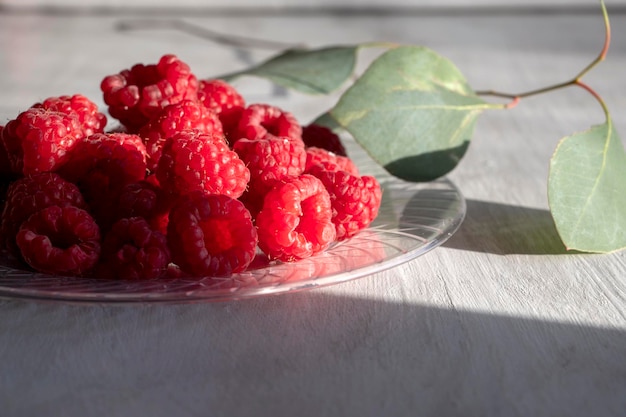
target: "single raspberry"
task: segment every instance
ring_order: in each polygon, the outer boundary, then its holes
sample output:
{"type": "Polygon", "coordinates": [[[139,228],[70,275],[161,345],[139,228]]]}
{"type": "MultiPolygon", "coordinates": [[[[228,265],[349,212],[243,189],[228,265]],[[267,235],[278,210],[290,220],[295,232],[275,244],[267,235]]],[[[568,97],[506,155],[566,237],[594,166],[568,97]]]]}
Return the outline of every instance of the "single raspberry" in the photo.
{"type": "Polygon", "coordinates": [[[167,140],[162,150],[162,155],[157,166],[156,175],[163,189],[167,192],[173,194],[185,194],[198,190],[202,191],[208,194],[224,194],[237,199],[245,190],[250,177],[249,171],[235,152],[230,150],[222,136],[201,133],[196,131],[185,131],[177,134],[167,140]]]}
{"type": "Polygon", "coordinates": [[[1,138],[10,163],[12,172],[25,175],[41,172],[56,170],[65,163],[71,151],[84,137],[84,130],[75,116],[41,108],[31,108],[19,114],[17,118],[8,122],[2,132],[1,138]]]}
{"type": "MultiPolygon", "coordinates": [[[[1,142],[0,144],[0,213],[4,208],[4,203],[6,199],[7,191],[12,182],[16,180],[19,176],[11,172],[11,167],[9,164],[9,158],[1,142]]],[[[3,127],[0,125],[0,138],[2,135],[2,131],[3,127]]],[[[2,240],[0,235],[0,248],[2,245],[2,240]]]]}
{"type": "Polygon", "coordinates": [[[144,141],[148,155],[147,165],[149,170],[154,171],[160,158],[163,145],[166,139],[183,130],[197,130],[203,133],[209,133],[219,135],[223,135],[222,125],[216,113],[206,107],[202,103],[195,101],[185,100],[178,103],[167,106],[156,115],[151,120],[148,124],[141,128],[138,134],[144,141]]]}
{"type": "Polygon", "coordinates": [[[100,232],[98,226],[88,212],[73,206],[61,207],[53,205],[37,212],[30,216],[21,226],[17,234],[16,241],[23,258],[31,267],[40,272],[52,274],[71,275],[80,275],[90,270],[97,263],[100,253],[100,232]]]}
{"type": "Polygon", "coordinates": [[[101,83],[104,101],[108,106],[110,115],[118,120],[132,132],[136,132],[140,128],[162,109],[168,105],[177,103],[183,100],[197,100],[198,85],[197,78],[192,73],[189,66],[174,55],[164,55],[157,64],[138,64],[117,74],[105,77],[101,83]]]}
{"type": "Polygon", "coordinates": [[[262,207],[264,195],[270,190],[276,181],[289,177],[298,176],[303,173],[306,161],[306,153],[303,143],[284,137],[268,136],[264,138],[255,140],[241,139],[236,142],[233,149],[247,166],[250,172],[250,180],[247,191],[242,195],[241,199],[254,217],[262,207]]]}
{"type": "Polygon", "coordinates": [[[42,108],[48,110],[55,111],[70,115],[75,115],[83,128],[83,133],[85,137],[97,133],[102,133],[107,123],[106,115],[100,112],[97,105],[86,97],[80,94],[76,94],[71,96],[67,95],[56,97],[51,97],[46,99],[42,102],[31,106],[34,108],[42,108]]]}
{"type": "MultiPolygon", "coordinates": [[[[343,170],[355,175],[359,175],[358,169],[351,159],[347,157],[338,155],[324,149],[315,147],[310,147],[306,149],[306,161],[305,172],[308,172],[313,167],[321,163],[329,163],[335,166],[335,170],[343,170]]],[[[326,169],[329,169],[328,164],[326,169]]]]}
{"type": "Polygon", "coordinates": [[[310,124],[303,127],[302,134],[302,138],[306,147],[312,147],[321,148],[340,156],[347,156],[347,153],[338,135],[333,132],[332,130],[325,126],[314,124],[310,124]]]}
{"type": "Polygon", "coordinates": [[[287,137],[296,141],[302,141],[302,129],[298,121],[292,114],[277,107],[265,104],[253,104],[244,109],[240,116],[236,136],[231,139],[231,147],[238,139],[245,138],[252,140],[262,138],[269,134],[274,136],[287,137]]]}
{"type": "Polygon", "coordinates": [[[165,236],[159,232],[152,229],[145,219],[137,217],[119,219],[104,238],[97,274],[102,277],[112,277],[124,279],[155,279],[165,276],[170,262],[170,253],[165,236]]]}
{"type": "MultiPolygon", "coordinates": [[[[9,157],[3,144],[0,139],[0,187],[5,191],[9,184],[15,180],[20,176],[12,172],[10,164],[9,157]]],[[[4,126],[0,125],[0,138],[2,137],[2,133],[4,126]]],[[[4,196],[4,193],[1,194],[4,196]]]]}
{"type": "Polygon", "coordinates": [[[59,172],[65,178],[77,184],[87,185],[94,181],[104,188],[89,190],[95,195],[101,194],[112,188],[120,188],[129,183],[145,179],[147,151],[140,137],[132,134],[116,133],[108,133],[106,134],[95,134],[84,140],[76,147],[69,160],[59,172]]]}
{"type": "Polygon", "coordinates": [[[245,107],[245,100],[233,86],[225,81],[220,79],[208,79],[206,80],[200,80],[198,90],[198,98],[205,106],[219,114],[234,108],[241,108],[245,107]]]}
{"type": "Polygon", "coordinates": [[[114,206],[118,193],[125,185],[144,179],[146,174],[146,150],[141,138],[135,135],[119,133],[110,133],[108,134],[95,134],[84,140],[72,152],[71,157],[59,172],[66,179],[78,185],[90,208],[90,211],[104,230],[111,225],[114,206]]]}
{"type": "Polygon", "coordinates": [[[322,251],[328,247],[335,239],[335,228],[331,220],[332,214],[330,197],[324,186],[320,180],[311,175],[304,174],[300,176],[282,180],[265,196],[263,208],[255,219],[259,235],[259,246],[270,258],[288,262],[305,258],[322,251]]]}
{"type": "Polygon", "coordinates": [[[232,135],[237,127],[241,114],[245,107],[245,100],[233,86],[222,80],[219,79],[199,80],[198,98],[205,106],[217,113],[222,124],[225,135],[229,142],[234,142],[232,135]]]}
{"type": "Polygon", "coordinates": [[[306,160],[306,153],[302,143],[293,141],[286,137],[278,137],[268,136],[264,138],[256,140],[242,139],[235,144],[234,149],[249,169],[251,181],[263,187],[265,191],[269,191],[275,181],[290,176],[298,176],[304,171],[306,160]]]}
{"type": "Polygon", "coordinates": [[[169,211],[173,202],[172,198],[160,188],[160,186],[149,179],[155,176],[152,175],[145,180],[131,183],[124,186],[120,192],[115,209],[115,219],[129,218],[134,217],[141,217],[145,219],[153,229],[164,234],[166,234],[169,211]]]}
{"type": "MultiPolygon", "coordinates": [[[[11,174],[10,164],[8,156],[5,147],[0,139],[0,174],[4,178],[6,176],[11,174]]],[[[0,138],[2,137],[2,131],[4,130],[4,126],[0,124],[0,138]]]]}
{"type": "Polygon", "coordinates": [[[326,165],[322,163],[311,168],[310,173],[320,179],[329,193],[332,207],[332,221],[336,228],[337,240],[343,240],[354,236],[357,232],[366,228],[377,216],[381,202],[382,194],[381,187],[375,178],[371,176],[357,176],[342,170],[336,170],[332,164],[326,165]]]}
{"type": "Polygon", "coordinates": [[[1,239],[4,246],[14,255],[18,256],[19,252],[15,242],[15,238],[21,224],[33,214],[49,206],[74,206],[85,210],[86,205],[82,195],[77,186],[65,180],[57,173],[44,172],[23,177],[10,184],[8,188],[0,228],[1,239]]]}
{"type": "Polygon", "coordinates": [[[249,213],[241,202],[225,195],[208,195],[201,192],[194,192],[180,199],[171,210],[167,238],[173,261],[186,273],[196,276],[225,276],[245,270],[254,258],[257,242],[257,232],[253,224],[249,213]]]}

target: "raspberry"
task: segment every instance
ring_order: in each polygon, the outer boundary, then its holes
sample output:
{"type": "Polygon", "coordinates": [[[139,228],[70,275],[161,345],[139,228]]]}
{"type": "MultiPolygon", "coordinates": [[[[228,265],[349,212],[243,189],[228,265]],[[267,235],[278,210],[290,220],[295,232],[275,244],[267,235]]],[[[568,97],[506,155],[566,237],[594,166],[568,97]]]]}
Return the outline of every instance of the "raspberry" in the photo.
{"type": "Polygon", "coordinates": [[[220,79],[199,80],[198,96],[199,100],[208,108],[220,115],[234,108],[241,108],[245,107],[245,100],[237,91],[234,87],[225,81],[220,79]]]}
{"type": "Polygon", "coordinates": [[[329,169],[320,163],[311,169],[310,173],[320,179],[329,193],[333,212],[332,219],[336,229],[337,240],[342,240],[352,237],[359,231],[367,227],[377,216],[381,201],[382,193],[380,186],[376,179],[370,176],[364,176],[360,177],[343,170],[335,170],[331,163],[329,169]]]}
{"type": "Polygon", "coordinates": [[[302,141],[302,129],[299,123],[291,113],[284,111],[277,107],[264,104],[253,104],[244,109],[241,113],[237,129],[236,137],[232,138],[231,145],[241,138],[245,138],[253,140],[265,137],[268,134],[281,137],[286,137],[296,141],[302,141]]]}
{"type": "Polygon", "coordinates": [[[255,140],[241,139],[235,143],[234,149],[250,171],[250,181],[248,189],[242,196],[242,200],[254,217],[262,207],[264,195],[270,190],[275,182],[286,177],[297,176],[303,173],[306,160],[306,154],[304,146],[301,142],[292,141],[288,138],[268,136],[262,139],[255,140]]]}
{"type": "Polygon", "coordinates": [[[304,170],[306,159],[306,154],[302,142],[295,142],[285,137],[278,137],[268,136],[264,138],[256,140],[242,139],[235,144],[234,149],[250,171],[251,180],[257,185],[263,187],[263,191],[269,191],[274,182],[288,176],[299,176],[304,170]]]}
{"type": "Polygon", "coordinates": [[[166,233],[169,211],[173,202],[162,190],[159,185],[150,180],[151,176],[148,179],[128,184],[122,188],[118,197],[117,203],[115,207],[116,212],[115,219],[135,217],[142,217],[149,223],[152,228],[164,234],[166,233]]]}
{"type": "Polygon", "coordinates": [[[181,131],[194,129],[204,133],[213,133],[217,135],[223,135],[222,125],[216,113],[210,110],[201,103],[189,100],[185,100],[178,103],[167,106],[162,110],[146,125],[139,130],[139,135],[144,141],[148,155],[148,169],[154,171],[158,163],[163,145],[168,138],[181,131]]]}
{"type": "MultiPolygon", "coordinates": [[[[12,173],[8,154],[0,139],[0,178],[2,183],[6,183],[14,180],[16,175],[12,173]]],[[[4,130],[4,126],[0,125],[0,138],[2,138],[2,131],[4,130]]]]}
{"type": "Polygon", "coordinates": [[[307,148],[308,147],[312,147],[321,148],[340,156],[347,156],[346,151],[338,135],[336,134],[330,129],[325,126],[314,124],[310,124],[310,125],[303,127],[302,138],[307,148]]]}
{"type": "Polygon", "coordinates": [[[26,175],[41,172],[56,170],[66,162],[69,153],[84,136],[83,128],[75,116],[41,108],[31,108],[19,114],[17,118],[8,122],[2,132],[2,142],[5,148],[13,173],[26,175]]]}
{"type": "Polygon", "coordinates": [[[53,205],[37,212],[30,216],[21,226],[16,237],[17,244],[25,261],[37,271],[52,274],[80,275],[91,269],[97,263],[100,253],[100,232],[98,226],[88,212],[73,206],[60,207],[53,205]]]}
{"type": "Polygon", "coordinates": [[[73,151],[71,157],[59,172],[66,179],[78,185],[90,208],[92,213],[103,229],[111,225],[114,203],[120,190],[127,184],[144,179],[146,171],[146,150],[141,138],[135,135],[119,133],[110,133],[108,134],[95,134],[84,140],[73,151]]]}
{"type": "Polygon", "coordinates": [[[69,180],[80,185],[87,185],[95,181],[101,188],[89,189],[93,195],[101,194],[112,188],[120,188],[129,183],[144,179],[146,170],[146,150],[141,138],[135,135],[122,133],[109,133],[105,134],[94,134],[80,143],[72,154],[70,159],[59,173],[69,180]]]}
{"type": "Polygon", "coordinates": [[[198,190],[202,191],[208,194],[224,194],[237,199],[245,190],[250,177],[249,171],[235,152],[229,149],[222,136],[191,131],[185,131],[177,134],[167,140],[162,150],[162,155],[157,166],[156,175],[162,187],[166,192],[174,194],[185,194],[198,190]]]}
{"type": "MultiPolygon", "coordinates": [[[[18,178],[22,176],[12,173],[8,155],[4,146],[0,139],[0,214],[4,208],[5,201],[7,196],[8,187],[18,178]]],[[[2,133],[4,126],[0,125],[0,138],[2,137],[2,133]]],[[[0,233],[0,248],[3,247],[2,236],[0,233]]]]}
{"type": "Polygon", "coordinates": [[[310,175],[304,174],[300,176],[282,180],[265,196],[263,207],[256,219],[259,236],[259,247],[272,259],[276,259],[287,262],[305,258],[326,249],[335,238],[335,228],[331,220],[332,214],[330,197],[320,180],[310,175]]]}
{"type": "Polygon", "coordinates": [[[170,254],[165,236],[157,231],[153,231],[144,218],[137,217],[119,219],[106,235],[103,242],[98,275],[104,277],[112,277],[124,279],[155,279],[165,276],[170,262],[170,254]]]}
{"type": "Polygon", "coordinates": [[[86,97],[82,95],[77,94],[72,96],[67,95],[58,97],[52,97],[48,98],[41,103],[37,103],[31,107],[36,108],[42,108],[48,110],[55,111],[70,115],[74,115],[78,120],[82,127],[84,137],[89,136],[95,133],[102,133],[107,123],[107,119],[105,115],[98,111],[98,106],[86,97]]]}
{"type": "MultiPolygon", "coordinates": [[[[4,147],[1,141],[0,142],[0,174],[4,175],[5,173],[9,173],[10,171],[9,167],[8,166],[9,163],[8,156],[4,147]]],[[[0,124],[0,139],[2,136],[2,131],[4,130],[4,126],[0,124]]]]}
{"type": "Polygon", "coordinates": [[[2,240],[5,247],[16,256],[20,255],[15,242],[15,237],[21,224],[33,214],[49,206],[57,206],[61,207],[72,206],[83,209],[87,207],[77,186],[65,180],[56,173],[45,172],[26,176],[15,181],[8,187],[5,206],[2,215],[0,230],[2,240]]]}
{"type": "Polygon", "coordinates": [[[132,132],[136,131],[149,121],[155,114],[168,105],[177,103],[183,100],[197,100],[198,82],[187,64],[178,59],[175,55],[164,55],[157,64],[137,64],[130,69],[126,69],[117,74],[105,77],[101,83],[101,88],[104,100],[112,117],[116,118],[132,132]]]}
{"type": "Polygon", "coordinates": [[[360,175],[357,168],[349,157],[340,156],[321,148],[313,147],[306,148],[306,161],[305,172],[308,172],[313,167],[321,163],[329,163],[335,166],[335,169],[338,169],[346,171],[354,175],[360,175]]]}
{"type": "Polygon", "coordinates": [[[253,224],[249,213],[241,202],[224,195],[208,195],[201,192],[195,192],[181,198],[171,210],[167,237],[173,261],[186,273],[196,276],[212,275],[225,276],[245,270],[254,258],[257,241],[257,232],[253,224]]]}
{"type": "Polygon", "coordinates": [[[199,85],[198,98],[205,106],[217,113],[223,127],[223,130],[228,142],[233,143],[236,139],[232,137],[236,130],[242,112],[245,107],[245,100],[237,91],[233,86],[222,80],[218,79],[211,79],[209,80],[203,80],[199,81],[199,85]]]}

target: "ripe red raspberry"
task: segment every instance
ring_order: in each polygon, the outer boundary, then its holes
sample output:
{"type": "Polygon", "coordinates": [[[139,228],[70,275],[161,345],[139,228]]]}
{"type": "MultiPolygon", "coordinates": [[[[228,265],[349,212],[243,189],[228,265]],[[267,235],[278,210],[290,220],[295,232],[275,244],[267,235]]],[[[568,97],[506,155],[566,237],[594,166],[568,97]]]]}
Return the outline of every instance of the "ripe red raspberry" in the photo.
{"type": "Polygon", "coordinates": [[[174,104],[184,100],[197,100],[198,83],[189,66],[173,55],[164,55],[157,64],[137,64],[130,69],[126,69],[117,74],[105,77],[101,83],[101,88],[104,100],[108,107],[110,115],[117,119],[131,131],[135,132],[146,123],[157,113],[167,105],[174,104]]]}
{"type": "Polygon", "coordinates": [[[77,118],[83,129],[83,133],[85,137],[89,136],[95,133],[102,133],[107,123],[106,115],[98,111],[98,106],[86,97],[79,94],[71,96],[66,95],[58,97],[51,97],[46,99],[42,102],[31,106],[34,108],[42,108],[48,110],[55,111],[70,115],[74,115],[77,118]]]}
{"type": "Polygon", "coordinates": [[[269,191],[275,181],[290,176],[298,176],[304,171],[306,160],[306,153],[302,143],[293,141],[286,137],[278,137],[268,136],[264,138],[255,140],[241,139],[235,144],[234,150],[246,165],[250,172],[251,183],[254,183],[260,191],[264,192],[269,191]]]}
{"type": "Polygon", "coordinates": [[[366,228],[376,218],[381,203],[382,193],[380,185],[373,176],[357,176],[342,170],[336,170],[332,164],[319,164],[311,169],[310,173],[320,179],[329,193],[333,212],[332,219],[336,229],[337,240],[343,240],[354,236],[357,232],[366,228]]]}
{"type": "Polygon", "coordinates": [[[97,263],[100,253],[100,232],[98,226],[88,212],[73,206],[61,207],[53,205],[37,212],[30,216],[21,226],[15,238],[23,258],[31,267],[40,272],[52,274],[71,275],[80,275],[90,270],[97,263]]]}
{"type": "Polygon", "coordinates": [[[15,241],[16,234],[21,224],[33,214],[49,206],[74,206],[82,209],[86,208],[85,201],[77,186],[65,180],[56,173],[44,172],[23,177],[10,184],[7,191],[6,201],[2,215],[0,230],[2,243],[12,254],[18,256],[19,254],[15,241]]]}
{"type": "MultiPolygon", "coordinates": [[[[1,141],[0,142],[0,173],[2,174],[11,172],[8,166],[9,163],[8,156],[6,153],[6,150],[3,145],[1,141]]],[[[0,139],[2,136],[2,131],[4,130],[4,126],[0,124],[0,139]]]]}
{"type": "Polygon", "coordinates": [[[78,185],[90,208],[90,211],[104,230],[111,225],[115,201],[120,190],[127,184],[144,179],[146,174],[146,150],[141,138],[135,135],[120,133],[110,133],[108,134],[95,134],[84,140],[75,148],[67,162],[59,172],[66,179],[78,185]]]}
{"type": "Polygon", "coordinates": [[[292,114],[277,107],[265,104],[253,104],[244,109],[240,116],[236,135],[231,142],[231,147],[238,139],[245,138],[253,140],[265,137],[269,134],[274,136],[287,137],[296,141],[302,141],[302,129],[298,121],[292,114]]]}
{"type": "Polygon", "coordinates": [[[107,278],[134,279],[156,279],[165,276],[170,262],[170,253],[165,236],[158,231],[154,231],[144,219],[140,217],[118,219],[104,238],[98,270],[98,275],[107,278]]]}
{"type": "Polygon", "coordinates": [[[199,99],[205,106],[219,114],[234,108],[241,108],[245,107],[245,100],[234,87],[225,81],[220,79],[199,80],[198,97],[199,99]]]}
{"type": "MultiPolygon", "coordinates": [[[[1,182],[4,183],[14,180],[15,174],[12,173],[9,158],[6,150],[1,140],[0,141],[0,172],[1,182]]],[[[5,126],[0,125],[0,138],[2,138],[2,132],[5,126]]]]}
{"type": "Polygon", "coordinates": [[[75,116],[41,108],[31,108],[19,114],[17,118],[8,122],[3,130],[1,139],[6,151],[11,167],[11,171],[17,174],[27,175],[39,172],[54,171],[65,163],[71,150],[84,138],[83,128],[75,116]]]}
{"type": "Polygon", "coordinates": [[[169,194],[165,193],[158,184],[149,179],[155,177],[151,175],[148,179],[128,184],[122,188],[118,197],[117,203],[115,207],[115,219],[138,217],[144,218],[153,229],[165,234],[167,229],[168,215],[173,201],[169,194]]]}
{"type": "Polygon", "coordinates": [[[330,197],[324,186],[320,180],[311,175],[304,174],[298,177],[281,180],[265,197],[263,207],[256,219],[259,236],[259,246],[270,258],[288,262],[308,257],[326,249],[335,238],[335,228],[331,220],[332,214],[330,197]]]}
{"type": "Polygon", "coordinates": [[[249,171],[234,151],[229,149],[222,136],[201,133],[194,131],[185,131],[177,134],[167,140],[162,150],[162,155],[157,166],[156,175],[163,189],[167,192],[173,194],[187,194],[193,191],[199,190],[209,194],[224,194],[237,199],[245,190],[250,177],[249,171]]]}
{"type": "Polygon", "coordinates": [[[173,261],[185,272],[194,276],[226,276],[245,270],[254,258],[257,242],[257,232],[253,224],[249,213],[241,202],[224,195],[208,195],[201,192],[195,192],[181,198],[171,210],[167,238],[173,261]]]}
{"type": "Polygon", "coordinates": [[[347,156],[346,150],[337,134],[336,134],[330,129],[325,126],[315,124],[311,124],[303,127],[302,138],[307,148],[308,147],[312,147],[321,148],[340,156],[347,156]]]}
{"type": "Polygon", "coordinates": [[[146,149],[140,137],[136,135],[121,133],[109,133],[105,134],[95,134],[84,140],[76,147],[69,160],[59,172],[62,176],[70,181],[80,185],[88,185],[95,181],[102,188],[90,190],[93,195],[101,194],[112,188],[120,188],[129,183],[144,179],[146,171],[146,149]]]}
{"type": "Polygon", "coordinates": [[[160,158],[163,145],[168,138],[181,131],[186,130],[197,130],[203,133],[209,133],[219,135],[223,135],[222,125],[216,113],[206,107],[202,103],[195,101],[185,100],[178,103],[167,106],[151,119],[149,123],[140,129],[139,135],[144,141],[148,155],[147,165],[149,170],[154,171],[160,158]]]}
{"type": "Polygon", "coordinates": [[[224,132],[228,141],[231,142],[235,141],[231,137],[237,127],[242,112],[245,107],[245,100],[233,86],[222,80],[218,79],[200,80],[199,85],[198,98],[205,106],[217,113],[222,124],[224,132]]]}
{"type": "Polygon", "coordinates": [[[307,157],[305,171],[307,174],[309,170],[316,165],[323,163],[335,165],[335,169],[338,169],[346,171],[354,175],[359,175],[358,169],[349,157],[337,155],[322,148],[310,147],[306,149],[307,157]]]}
{"type": "MultiPolygon", "coordinates": [[[[0,142],[0,212],[3,210],[6,197],[7,190],[10,184],[16,179],[17,175],[12,173],[7,153],[1,141],[0,142]]],[[[4,127],[0,124],[0,139],[4,127]]],[[[1,239],[0,235],[0,247],[2,246],[1,239]]]]}
{"type": "Polygon", "coordinates": [[[268,136],[262,139],[253,140],[241,139],[235,143],[234,150],[250,170],[250,180],[247,191],[242,195],[241,199],[254,217],[262,207],[264,195],[270,190],[275,182],[286,177],[297,176],[303,173],[306,160],[306,152],[302,142],[293,141],[285,137],[268,136]]]}

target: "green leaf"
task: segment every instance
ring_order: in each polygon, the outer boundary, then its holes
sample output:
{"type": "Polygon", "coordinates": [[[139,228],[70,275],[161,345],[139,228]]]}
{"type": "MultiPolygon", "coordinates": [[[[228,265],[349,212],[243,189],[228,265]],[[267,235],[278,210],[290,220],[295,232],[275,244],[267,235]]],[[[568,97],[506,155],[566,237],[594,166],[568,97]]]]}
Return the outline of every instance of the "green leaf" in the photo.
{"type": "Polygon", "coordinates": [[[278,55],[256,66],[246,70],[218,77],[226,80],[230,80],[243,75],[251,75],[268,79],[279,85],[309,94],[328,94],[338,89],[353,73],[355,66],[358,46],[342,46],[310,50],[306,49],[292,49],[278,55]]]}
{"type": "Polygon", "coordinates": [[[339,132],[342,128],[334,118],[327,112],[322,114],[310,123],[324,126],[330,129],[335,132],[339,132]]]}
{"type": "Polygon", "coordinates": [[[605,124],[594,126],[590,130],[567,137],[561,140],[551,160],[548,187],[548,195],[551,212],[562,240],[568,249],[589,252],[610,252],[626,248],[626,153],[609,116],[605,124]]]}
{"type": "Polygon", "coordinates": [[[409,181],[429,181],[446,174],[456,166],[468,148],[477,116],[484,110],[490,108],[502,108],[502,105],[489,104],[475,95],[458,69],[449,61],[426,47],[405,46],[390,50],[378,57],[358,80],[343,95],[330,113],[333,118],[353,135],[356,141],[380,164],[393,175],[409,181]]]}

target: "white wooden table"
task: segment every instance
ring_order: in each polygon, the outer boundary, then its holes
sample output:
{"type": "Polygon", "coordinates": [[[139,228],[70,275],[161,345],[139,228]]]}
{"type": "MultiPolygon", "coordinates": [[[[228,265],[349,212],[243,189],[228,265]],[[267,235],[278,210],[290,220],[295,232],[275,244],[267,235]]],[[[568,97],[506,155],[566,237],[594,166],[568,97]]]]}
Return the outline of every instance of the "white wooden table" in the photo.
{"type": "MultiPolygon", "coordinates": [[[[524,100],[512,111],[487,113],[480,120],[466,158],[449,177],[467,198],[468,212],[463,226],[445,245],[400,267],[344,284],[306,292],[237,302],[176,305],[87,306],[0,299],[0,415],[6,416],[316,416],[626,416],[626,251],[607,255],[565,254],[549,214],[546,195],[549,158],[561,137],[604,121],[600,106],[581,89],[570,89],[524,100]]],[[[326,16],[197,14],[179,17],[217,31],[315,46],[381,40],[427,45],[454,61],[475,88],[519,92],[566,80],[593,59],[603,44],[603,22],[599,14],[443,15],[326,16]]],[[[175,31],[153,30],[119,33],[113,27],[124,16],[12,14],[0,14],[0,125],[35,102],[49,96],[80,92],[100,102],[98,86],[102,77],[138,62],[153,62],[164,53],[174,53],[188,62],[199,76],[210,76],[241,68],[268,56],[272,51],[232,49],[175,31]]],[[[626,137],[626,15],[612,15],[613,43],[608,59],[585,79],[601,93],[613,113],[618,131],[626,137]]],[[[275,88],[260,80],[244,79],[239,86],[250,102],[263,100],[287,108],[306,121],[333,103],[334,97],[313,99],[275,88]]]]}

